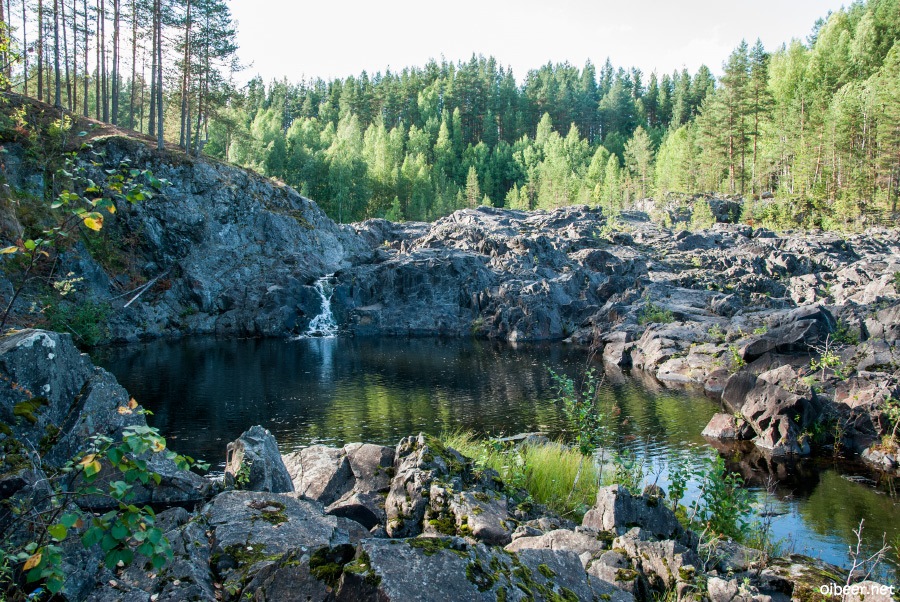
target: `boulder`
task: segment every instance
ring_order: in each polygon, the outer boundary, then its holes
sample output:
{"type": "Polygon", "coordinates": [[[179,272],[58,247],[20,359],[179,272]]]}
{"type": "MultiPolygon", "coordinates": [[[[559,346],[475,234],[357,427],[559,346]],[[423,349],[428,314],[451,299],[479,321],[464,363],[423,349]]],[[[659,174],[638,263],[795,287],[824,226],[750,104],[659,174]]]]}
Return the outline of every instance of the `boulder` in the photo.
{"type": "Polygon", "coordinates": [[[432,437],[420,434],[416,437],[408,437],[401,440],[396,449],[394,464],[395,475],[392,480],[389,492],[385,501],[386,529],[389,537],[405,537],[417,535],[422,532],[422,524],[429,501],[431,485],[435,478],[440,477],[445,480],[452,474],[460,474],[465,464],[465,459],[455,450],[447,449],[437,440],[432,437]]]}
{"type": "Polygon", "coordinates": [[[227,446],[226,480],[245,490],[278,493],[294,492],[294,487],[278,449],[277,443],[269,431],[257,425],[244,432],[241,437],[227,446]]]}
{"type": "Polygon", "coordinates": [[[284,464],[293,484],[293,491],[327,505],[335,501],[352,488],[354,478],[344,449],[315,445],[284,456],[284,464]]]}
{"type": "Polygon", "coordinates": [[[318,549],[354,545],[371,534],[360,525],[344,518],[325,515],[321,505],[292,495],[266,492],[231,491],[220,494],[202,509],[202,516],[206,523],[211,548],[210,565],[222,581],[226,589],[239,592],[245,589],[263,568],[280,561],[286,554],[298,552],[312,554],[318,549]]]}
{"type": "MultiPolygon", "coordinates": [[[[10,432],[0,435],[3,452],[0,463],[6,486],[0,486],[0,494],[16,482],[13,475],[32,464],[28,456],[40,449],[42,466],[58,469],[88,447],[93,437],[106,437],[114,441],[121,440],[127,427],[147,427],[146,421],[140,407],[109,372],[93,366],[89,358],[75,347],[70,335],[40,330],[24,330],[0,339],[0,423],[8,426],[10,432]]],[[[174,462],[156,454],[148,455],[149,469],[160,474],[161,482],[134,486],[131,503],[186,503],[206,500],[211,493],[211,482],[189,471],[179,469],[174,462]]],[[[98,509],[108,508],[112,502],[105,496],[80,497],[82,506],[98,509]]],[[[105,465],[97,486],[119,478],[120,473],[105,465]]]]}
{"type": "Polygon", "coordinates": [[[634,496],[619,484],[599,488],[595,504],[585,515],[582,524],[600,531],[609,531],[622,535],[634,526],[640,526],[646,533],[651,534],[660,539],[680,538],[685,533],[673,512],[655,498],[639,496],[634,496]]]}
{"type": "Polygon", "coordinates": [[[368,540],[360,543],[355,560],[345,565],[335,596],[336,600],[406,600],[413,601],[452,600],[493,601],[498,599],[519,600],[526,596],[540,600],[589,600],[602,598],[609,600],[629,600],[609,584],[592,580],[583,569],[577,555],[571,552],[541,549],[525,550],[517,553],[505,552],[478,544],[472,545],[459,538],[416,538],[396,540],[368,540]]]}
{"type": "Polygon", "coordinates": [[[601,536],[600,532],[576,531],[565,529],[557,529],[539,535],[523,536],[514,539],[505,549],[512,552],[518,552],[525,549],[538,549],[565,550],[573,552],[583,559],[586,553],[588,559],[609,548],[609,541],[608,537],[601,536]]]}
{"type": "Polygon", "coordinates": [[[712,417],[707,425],[701,433],[703,437],[714,439],[727,440],[740,440],[749,439],[752,435],[752,431],[747,423],[742,418],[738,418],[732,414],[718,413],[712,417]]]}

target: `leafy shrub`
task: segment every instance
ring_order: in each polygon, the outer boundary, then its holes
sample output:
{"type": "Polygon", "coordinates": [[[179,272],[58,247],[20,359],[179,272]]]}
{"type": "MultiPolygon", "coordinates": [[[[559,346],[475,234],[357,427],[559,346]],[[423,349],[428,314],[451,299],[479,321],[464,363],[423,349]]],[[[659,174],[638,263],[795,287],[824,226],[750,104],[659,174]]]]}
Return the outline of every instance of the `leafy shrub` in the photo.
{"type": "Polygon", "coordinates": [[[98,344],[108,336],[107,321],[111,312],[111,307],[106,303],[98,303],[91,300],[84,300],[80,302],[45,300],[44,314],[49,323],[49,328],[54,331],[71,333],[79,343],[90,347],[98,344]]]}
{"type": "Polygon", "coordinates": [[[674,321],[674,316],[672,312],[659,306],[647,299],[643,307],[638,314],[638,323],[641,325],[652,323],[670,323],[674,321]]]}
{"type": "Polygon", "coordinates": [[[562,405],[569,424],[575,429],[575,442],[582,454],[592,454],[602,442],[606,433],[606,417],[602,414],[597,406],[597,395],[602,379],[598,378],[595,371],[593,368],[586,370],[581,389],[576,389],[575,382],[570,378],[550,370],[550,374],[557,388],[557,402],[562,405]]]}
{"type": "Polygon", "coordinates": [[[690,523],[696,530],[707,530],[718,535],[740,540],[748,533],[750,524],[749,519],[752,510],[751,501],[751,493],[743,487],[743,479],[737,474],[727,470],[723,459],[718,455],[706,461],[701,476],[699,496],[690,506],[690,523]]]}
{"type": "MultiPolygon", "coordinates": [[[[48,473],[47,481],[54,493],[41,505],[12,508],[13,512],[33,526],[33,540],[24,542],[0,541],[0,600],[7,596],[13,599],[30,597],[16,578],[21,575],[27,585],[41,583],[52,595],[60,591],[66,578],[62,568],[63,548],[70,539],[77,538],[85,549],[100,545],[107,568],[130,564],[138,555],[143,556],[152,567],[158,569],[173,555],[171,545],[155,522],[155,512],[148,506],[139,507],[131,502],[135,485],[160,484],[161,476],[149,468],[149,459],[156,455],[172,460],[182,470],[207,466],[167,450],[165,440],[156,429],[143,425],[125,427],[121,441],[98,435],[91,438],[87,450],[71,459],[58,474],[48,473]],[[114,509],[100,515],[81,509],[74,503],[88,497],[100,497],[112,502],[114,509]]],[[[132,399],[128,406],[120,406],[119,413],[142,412],[132,399]]]]}
{"type": "Polygon", "coordinates": [[[693,211],[691,219],[691,227],[696,230],[709,228],[716,223],[716,218],[711,209],[709,203],[705,200],[698,200],[693,205],[693,211]]]}

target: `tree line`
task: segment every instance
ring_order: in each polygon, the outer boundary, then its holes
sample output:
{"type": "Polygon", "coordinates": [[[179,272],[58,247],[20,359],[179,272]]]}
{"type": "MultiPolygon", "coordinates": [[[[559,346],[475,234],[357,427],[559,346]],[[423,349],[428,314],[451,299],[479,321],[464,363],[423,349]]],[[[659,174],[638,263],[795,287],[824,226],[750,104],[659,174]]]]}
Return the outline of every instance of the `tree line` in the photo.
{"type": "Polygon", "coordinates": [[[176,138],[185,151],[200,153],[212,117],[236,94],[230,79],[237,67],[236,32],[226,0],[0,0],[0,14],[5,42],[0,58],[7,87],[72,112],[152,135],[161,148],[166,138],[176,138]]]}
{"type": "Polygon", "coordinates": [[[660,75],[612,66],[548,64],[528,72],[522,83],[493,57],[475,56],[464,62],[432,61],[424,66],[330,80],[262,82],[258,77],[239,90],[229,83],[229,74],[237,67],[234,29],[225,0],[100,0],[88,7],[87,0],[0,0],[8,15],[21,9],[22,25],[12,29],[13,46],[30,49],[9,74],[17,89],[110,122],[177,140],[182,147],[251,168],[295,186],[342,223],[372,217],[431,220],[460,208],[483,204],[528,209],[587,203],[618,212],[642,198],[712,193],[776,198],[751,205],[749,217],[787,226],[842,227],[858,222],[857,218],[897,212],[900,179],[900,0],[861,0],[816,22],[809,36],[768,52],[761,43],[741,43],[728,57],[718,78],[706,67],[660,75]]]}

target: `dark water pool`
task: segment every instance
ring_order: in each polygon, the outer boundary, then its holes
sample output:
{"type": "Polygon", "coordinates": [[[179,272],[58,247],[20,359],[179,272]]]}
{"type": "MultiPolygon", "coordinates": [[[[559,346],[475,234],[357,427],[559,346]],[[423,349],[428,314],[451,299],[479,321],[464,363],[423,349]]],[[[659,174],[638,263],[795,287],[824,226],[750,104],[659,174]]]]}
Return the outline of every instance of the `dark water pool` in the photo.
{"type": "MultiPolygon", "coordinates": [[[[511,347],[487,342],[426,339],[378,339],[222,340],[205,338],[174,342],[162,341],[96,351],[94,361],[110,370],[153,414],[148,420],[168,438],[171,448],[209,461],[214,468],[224,462],[225,445],[253,424],[261,424],[274,433],[283,452],[313,443],[336,445],[360,441],[394,445],[401,437],[422,431],[433,434],[460,429],[491,436],[541,430],[557,437],[566,429],[562,410],[555,402],[549,368],[577,379],[590,366],[600,367],[584,351],[561,345],[511,347]]],[[[856,540],[852,531],[864,517],[866,538],[880,543],[882,533],[900,545],[900,508],[892,479],[877,479],[858,466],[819,461],[775,466],[754,454],[752,448],[721,450],[732,468],[740,471],[760,498],[769,473],[777,477],[773,525],[775,536],[783,540],[785,549],[817,556],[839,565],[847,565],[847,545],[856,540]]],[[[643,458],[648,478],[666,486],[668,461],[679,456],[698,462],[716,452],[699,434],[719,405],[701,395],[663,389],[654,383],[621,375],[605,375],[600,402],[608,409],[616,439],[643,458]]]]}

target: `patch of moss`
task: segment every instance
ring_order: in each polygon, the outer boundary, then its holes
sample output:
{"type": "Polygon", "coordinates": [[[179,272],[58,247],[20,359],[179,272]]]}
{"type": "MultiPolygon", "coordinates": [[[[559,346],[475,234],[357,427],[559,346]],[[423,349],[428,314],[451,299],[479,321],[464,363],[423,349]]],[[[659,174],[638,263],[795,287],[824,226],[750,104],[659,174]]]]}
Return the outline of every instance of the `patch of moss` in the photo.
{"type": "Polygon", "coordinates": [[[277,525],[289,521],[284,511],[286,507],[281,503],[276,501],[266,500],[267,501],[254,503],[252,507],[260,511],[260,515],[254,515],[253,520],[262,520],[273,525],[277,525]]]}
{"type": "Polygon", "coordinates": [[[629,569],[617,569],[615,576],[615,580],[618,582],[629,582],[633,581],[637,578],[638,574],[636,571],[629,569]]]}
{"type": "Polygon", "coordinates": [[[334,547],[322,547],[313,552],[310,558],[310,572],[313,576],[322,581],[332,588],[336,587],[345,566],[353,558],[355,551],[352,545],[345,544],[334,547]]]}
{"type": "Polygon", "coordinates": [[[685,567],[679,567],[679,578],[683,581],[687,582],[691,582],[694,578],[694,571],[690,569],[686,569],[685,567]]]}
{"type": "Polygon", "coordinates": [[[23,418],[32,425],[37,423],[37,415],[42,407],[49,405],[49,400],[45,397],[34,397],[34,398],[20,402],[14,405],[13,410],[14,416],[23,418]]]}
{"type": "Polygon", "coordinates": [[[552,579],[552,578],[556,577],[556,573],[546,564],[538,564],[538,570],[542,575],[548,579],[552,579]]]}
{"type": "Polygon", "coordinates": [[[344,572],[358,575],[362,575],[366,584],[372,587],[376,587],[381,583],[381,578],[375,571],[370,558],[364,550],[361,550],[356,559],[344,566],[344,572]]]}
{"type": "Polygon", "coordinates": [[[42,456],[48,453],[57,442],[61,431],[55,424],[47,424],[45,428],[45,435],[39,440],[39,450],[42,456]]]}
{"type": "Polygon", "coordinates": [[[455,535],[457,531],[455,521],[453,518],[447,515],[442,516],[428,521],[430,525],[434,526],[439,533],[446,535],[455,535]]]}
{"type": "Polygon", "coordinates": [[[496,593],[496,602],[507,602],[507,590],[505,586],[500,586],[496,593]]]}
{"type": "Polygon", "coordinates": [[[447,550],[463,558],[468,558],[468,552],[452,548],[453,540],[448,538],[440,538],[420,537],[407,540],[408,545],[417,549],[421,549],[426,556],[431,556],[438,553],[442,550],[447,550]]]}
{"type": "Polygon", "coordinates": [[[477,560],[466,565],[466,575],[469,581],[476,585],[479,592],[484,592],[492,588],[495,583],[495,579],[491,574],[487,573],[477,560]]]}
{"type": "Polygon", "coordinates": [[[235,545],[226,547],[224,551],[224,555],[231,556],[242,568],[248,568],[262,561],[273,561],[279,559],[281,554],[265,554],[265,544],[257,543],[246,545],[235,545]]]}

